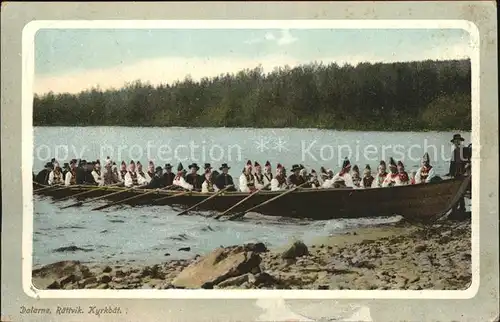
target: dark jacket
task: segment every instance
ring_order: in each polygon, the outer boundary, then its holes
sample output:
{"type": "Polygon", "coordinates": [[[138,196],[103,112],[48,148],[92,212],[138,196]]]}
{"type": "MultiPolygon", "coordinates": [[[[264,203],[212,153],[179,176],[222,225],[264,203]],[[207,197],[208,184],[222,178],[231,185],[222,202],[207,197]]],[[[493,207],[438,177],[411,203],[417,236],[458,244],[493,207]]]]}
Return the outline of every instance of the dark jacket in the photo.
{"type": "Polygon", "coordinates": [[[163,175],[163,179],[165,187],[174,185],[173,184],[173,181],[175,177],[175,174],[171,172],[172,173],[164,173],[163,175]]]}
{"type": "Polygon", "coordinates": [[[153,189],[157,189],[165,187],[164,183],[165,183],[163,176],[156,176],[156,175],[152,177],[151,180],[147,186],[147,188],[153,189]]]}
{"type": "Polygon", "coordinates": [[[218,175],[215,181],[215,185],[216,185],[218,189],[223,189],[229,185],[231,185],[234,186],[227,190],[230,191],[235,191],[236,189],[235,190],[233,179],[231,175],[222,173],[218,175]]]}
{"type": "Polygon", "coordinates": [[[193,174],[189,173],[191,174],[187,174],[185,178],[186,182],[192,185],[194,190],[198,190],[201,191],[202,185],[204,181],[204,177],[198,174],[193,174]]]}
{"type": "Polygon", "coordinates": [[[466,172],[466,164],[470,163],[471,153],[471,149],[467,147],[460,147],[454,149],[450,163],[449,172],[448,174],[452,177],[458,177],[464,175],[466,172]]]}
{"type": "Polygon", "coordinates": [[[293,174],[288,177],[288,182],[296,186],[298,186],[304,183],[305,183],[305,178],[304,180],[303,176],[297,176],[293,174]]]}
{"type": "Polygon", "coordinates": [[[36,176],[35,181],[40,184],[44,185],[48,185],[48,181],[49,175],[51,171],[47,169],[42,169],[36,176]]]}

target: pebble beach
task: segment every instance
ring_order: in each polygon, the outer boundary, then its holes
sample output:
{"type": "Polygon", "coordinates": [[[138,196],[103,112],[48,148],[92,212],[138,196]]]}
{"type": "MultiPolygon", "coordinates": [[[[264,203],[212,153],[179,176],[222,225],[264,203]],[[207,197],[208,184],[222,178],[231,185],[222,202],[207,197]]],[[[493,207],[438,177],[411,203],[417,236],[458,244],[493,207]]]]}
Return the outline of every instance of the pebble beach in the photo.
{"type": "Polygon", "coordinates": [[[196,255],[191,258],[166,260],[155,264],[125,261],[110,263],[100,263],[71,260],[56,262],[33,269],[32,273],[34,286],[39,289],[197,289],[305,289],[360,290],[465,290],[470,286],[472,277],[471,264],[471,223],[469,219],[458,221],[448,220],[424,226],[411,224],[404,221],[373,227],[364,227],[350,230],[335,236],[319,237],[312,242],[305,243],[300,240],[291,240],[286,247],[268,247],[265,243],[259,242],[217,248],[204,256],[196,255]]]}

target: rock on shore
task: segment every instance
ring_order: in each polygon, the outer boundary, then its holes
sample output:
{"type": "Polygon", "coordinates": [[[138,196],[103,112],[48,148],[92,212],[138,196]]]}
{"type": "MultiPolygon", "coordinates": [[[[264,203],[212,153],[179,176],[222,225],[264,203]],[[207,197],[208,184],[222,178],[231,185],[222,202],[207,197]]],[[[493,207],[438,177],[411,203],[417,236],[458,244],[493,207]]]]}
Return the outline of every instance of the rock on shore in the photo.
{"type": "Polygon", "coordinates": [[[471,235],[470,222],[445,222],[422,229],[407,228],[405,233],[374,239],[363,239],[363,235],[358,232],[356,242],[346,244],[336,243],[306,245],[300,241],[295,241],[282,251],[269,251],[263,243],[218,248],[205,256],[187,260],[174,260],[151,266],[140,266],[129,264],[111,266],[86,264],[75,261],[57,262],[33,271],[33,284],[40,289],[141,289],[195,288],[282,289],[349,289],[354,290],[387,289],[407,289],[414,290],[431,289],[460,290],[468,288],[471,282],[471,235]]]}

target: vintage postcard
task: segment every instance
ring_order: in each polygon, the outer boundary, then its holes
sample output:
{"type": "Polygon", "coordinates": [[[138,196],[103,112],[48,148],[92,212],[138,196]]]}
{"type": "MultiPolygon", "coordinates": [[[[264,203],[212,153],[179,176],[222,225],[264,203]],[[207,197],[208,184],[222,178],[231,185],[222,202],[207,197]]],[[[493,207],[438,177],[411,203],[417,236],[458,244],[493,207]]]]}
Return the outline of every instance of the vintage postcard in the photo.
{"type": "MultiPolygon", "coordinates": [[[[225,299],[252,299],[259,313],[250,320],[316,321],[323,320],[373,321],[372,307],[361,299],[473,299],[480,291],[480,196],[480,168],[485,159],[481,108],[481,33],[476,24],[466,20],[188,20],[38,20],[24,26],[22,37],[23,76],[22,157],[23,198],[22,248],[23,291],[37,299],[102,298],[225,299]],[[293,305],[283,299],[335,300],[352,299],[326,311],[323,304],[293,305]]],[[[15,316],[117,318],[128,314],[128,307],[103,300],[102,305],[58,304],[51,306],[20,304],[15,316]]]]}

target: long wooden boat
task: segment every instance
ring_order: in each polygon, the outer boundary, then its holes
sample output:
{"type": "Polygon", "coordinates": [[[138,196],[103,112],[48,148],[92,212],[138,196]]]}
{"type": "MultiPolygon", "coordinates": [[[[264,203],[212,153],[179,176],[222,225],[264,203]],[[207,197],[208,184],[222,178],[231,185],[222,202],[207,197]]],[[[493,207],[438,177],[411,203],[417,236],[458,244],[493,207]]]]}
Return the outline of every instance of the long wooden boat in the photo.
{"type": "MultiPolygon", "coordinates": [[[[321,220],[337,218],[348,218],[371,217],[399,215],[415,219],[428,219],[445,213],[452,208],[465,193],[472,177],[468,176],[463,178],[442,180],[441,182],[384,188],[353,189],[345,188],[317,189],[299,189],[261,207],[256,212],[264,215],[300,218],[309,218],[315,220],[321,220]]],[[[162,197],[176,194],[180,191],[158,191],[133,200],[127,203],[134,206],[155,205],[174,205],[184,207],[192,206],[202,201],[214,193],[193,192],[179,197],[168,198],[158,202],[152,202],[162,197]]],[[[84,196],[78,196],[74,199],[94,198],[126,189],[122,187],[111,187],[97,190],[95,186],[73,186],[65,188],[48,189],[38,192],[57,199],[88,191],[84,196]]],[[[203,203],[198,210],[223,212],[247,196],[247,193],[235,192],[226,192],[203,203]]],[[[233,209],[230,213],[237,213],[262,203],[282,193],[282,192],[263,191],[233,209]]],[[[130,191],[112,195],[109,200],[116,201],[142,194],[152,190],[140,189],[135,189],[130,191]]],[[[33,184],[34,191],[44,186],[33,184]]]]}

